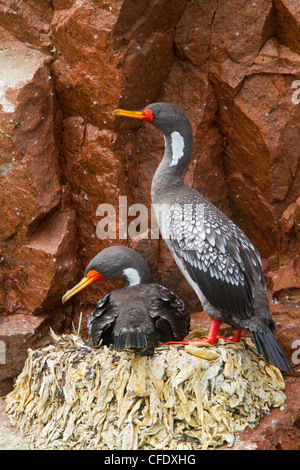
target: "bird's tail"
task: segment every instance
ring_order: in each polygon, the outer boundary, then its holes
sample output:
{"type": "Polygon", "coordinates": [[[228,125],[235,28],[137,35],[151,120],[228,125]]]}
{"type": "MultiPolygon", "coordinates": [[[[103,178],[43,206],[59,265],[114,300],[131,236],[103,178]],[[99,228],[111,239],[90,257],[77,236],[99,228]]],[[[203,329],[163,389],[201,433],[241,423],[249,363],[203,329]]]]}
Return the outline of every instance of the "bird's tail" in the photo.
{"type": "Polygon", "coordinates": [[[257,349],[258,353],[262,355],[266,362],[270,362],[274,364],[273,365],[286,372],[291,373],[293,372],[293,368],[277,340],[273,332],[269,328],[265,328],[260,331],[251,332],[252,338],[257,349]]]}
{"type": "Polygon", "coordinates": [[[144,331],[142,331],[137,328],[135,329],[124,328],[115,336],[114,341],[114,345],[117,350],[121,351],[127,349],[140,350],[146,348],[148,344],[149,335],[144,331]]]}

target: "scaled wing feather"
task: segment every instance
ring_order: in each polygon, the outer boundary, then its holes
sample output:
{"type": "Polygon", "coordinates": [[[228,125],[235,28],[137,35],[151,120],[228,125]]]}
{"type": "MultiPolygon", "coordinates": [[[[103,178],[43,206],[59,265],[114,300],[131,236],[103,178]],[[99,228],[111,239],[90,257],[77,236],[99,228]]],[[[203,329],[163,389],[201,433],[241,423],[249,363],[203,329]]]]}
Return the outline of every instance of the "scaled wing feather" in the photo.
{"type": "Polygon", "coordinates": [[[176,254],[182,261],[193,281],[197,283],[208,302],[219,311],[233,316],[237,318],[250,318],[254,313],[254,300],[255,290],[254,275],[256,272],[263,286],[264,280],[260,257],[256,249],[243,232],[220,211],[205,201],[201,206],[201,211],[197,210],[197,204],[192,205],[188,218],[185,216],[186,212],[176,203],[170,210],[168,223],[171,242],[176,254]],[[193,227],[199,227],[196,232],[193,227]]]}

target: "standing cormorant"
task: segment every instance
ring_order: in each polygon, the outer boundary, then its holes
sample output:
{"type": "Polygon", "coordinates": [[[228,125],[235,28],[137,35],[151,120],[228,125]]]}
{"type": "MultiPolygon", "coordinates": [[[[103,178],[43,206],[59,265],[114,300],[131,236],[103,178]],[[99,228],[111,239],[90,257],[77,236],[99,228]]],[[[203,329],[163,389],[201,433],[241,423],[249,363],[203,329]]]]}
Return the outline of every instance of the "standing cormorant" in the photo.
{"type": "Polygon", "coordinates": [[[197,191],[185,185],[182,178],[183,173],[189,162],[193,148],[193,138],[191,125],[185,114],[173,104],[161,102],[151,104],[140,111],[129,111],[118,109],[113,113],[117,116],[124,116],[140,119],[151,123],[165,135],[165,152],[153,178],[151,190],[152,201],[162,236],[170,250],[180,270],[199,298],[205,311],[211,318],[211,325],[207,338],[195,340],[216,344],[218,340],[218,332],[222,321],[237,329],[232,341],[240,341],[242,328],[249,330],[258,352],[267,360],[284,371],[291,372],[292,367],[274,335],[274,322],[270,313],[260,255],[255,247],[244,233],[223,213],[197,191]]]}

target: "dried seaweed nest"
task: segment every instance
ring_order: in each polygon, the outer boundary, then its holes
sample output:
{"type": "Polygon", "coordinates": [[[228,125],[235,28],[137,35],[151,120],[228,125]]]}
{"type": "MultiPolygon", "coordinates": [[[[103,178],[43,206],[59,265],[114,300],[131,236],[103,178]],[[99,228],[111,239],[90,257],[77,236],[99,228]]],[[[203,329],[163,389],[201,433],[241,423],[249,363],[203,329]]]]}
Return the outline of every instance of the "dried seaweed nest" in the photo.
{"type": "Polygon", "coordinates": [[[29,437],[31,449],[121,449],[125,450],[138,449],[201,449],[214,448],[223,444],[233,445],[239,433],[249,426],[255,426],[263,414],[269,411],[271,407],[282,407],[285,401],[283,377],[278,369],[265,363],[257,354],[251,340],[243,338],[241,343],[220,342],[216,347],[200,343],[192,343],[184,348],[177,345],[159,347],[152,358],[114,350],[105,346],[97,350],[90,347],[76,335],[66,335],[58,336],[53,334],[53,344],[34,351],[30,350],[23,370],[16,381],[14,389],[6,398],[6,411],[12,423],[23,431],[24,435],[29,437]]]}

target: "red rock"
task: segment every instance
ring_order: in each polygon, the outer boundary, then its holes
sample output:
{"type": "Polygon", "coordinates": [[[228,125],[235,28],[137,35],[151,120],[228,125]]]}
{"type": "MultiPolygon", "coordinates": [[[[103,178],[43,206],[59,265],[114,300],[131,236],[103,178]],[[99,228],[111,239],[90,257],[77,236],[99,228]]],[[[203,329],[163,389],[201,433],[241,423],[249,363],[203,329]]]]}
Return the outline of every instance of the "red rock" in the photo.
{"type": "Polygon", "coordinates": [[[300,21],[300,8],[299,3],[292,0],[275,0],[274,4],[275,4],[276,17],[277,21],[276,34],[280,42],[299,54],[300,52],[300,39],[299,35],[300,21]]]}
{"type": "Polygon", "coordinates": [[[82,116],[92,122],[104,125],[112,121],[112,112],[118,103],[118,93],[120,89],[111,33],[116,24],[122,2],[118,1],[111,2],[111,6],[105,3],[97,6],[89,1],[81,0],[72,4],[69,9],[60,9],[55,11],[52,24],[52,36],[56,55],[56,59],[53,65],[56,91],[65,111],[65,116],[82,116]]]}
{"type": "Polygon", "coordinates": [[[19,314],[15,314],[4,318],[0,318],[0,343],[1,347],[0,360],[0,395],[7,392],[8,388],[12,389],[12,379],[18,375],[22,370],[25,361],[27,357],[27,349],[39,345],[42,338],[48,330],[48,320],[43,316],[38,317],[19,314]]]}
{"type": "Polygon", "coordinates": [[[292,204],[288,206],[286,210],[283,213],[280,220],[279,221],[281,228],[283,236],[289,239],[293,238],[294,234],[295,224],[295,219],[296,203],[292,203],[292,204]]]}
{"type": "Polygon", "coordinates": [[[265,43],[260,52],[253,62],[247,74],[260,73],[266,72],[279,73],[283,73],[297,76],[299,73],[299,54],[295,53],[287,47],[279,43],[276,38],[271,38],[265,43]]]}
{"type": "MultiPolygon", "coordinates": [[[[37,228],[59,206],[61,199],[61,188],[59,179],[57,129],[59,121],[52,86],[49,67],[50,57],[27,47],[16,41],[7,41],[2,35],[1,68],[1,91],[0,136],[2,148],[0,184],[1,188],[0,203],[4,216],[0,221],[0,238],[2,254],[2,288],[7,296],[6,303],[1,309],[7,312],[31,313],[33,305],[25,306],[24,299],[28,277],[28,266],[32,265],[31,253],[27,256],[22,248],[33,235],[37,228]]],[[[38,299],[42,292],[36,287],[34,294],[38,299]]]]}
{"type": "Polygon", "coordinates": [[[228,184],[232,210],[234,219],[238,225],[249,237],[258,249],[262,257],[270,257],[280,249],[280,232],[277,226],[276,219],[272,212],[272,206],[262,195],[255,186],[250,184],[240,173],[235,173],[228,178],[228,184]],[[262,219],[264,222],[262,226],[262,219]]]}
{"type": "Polygon", "coordinates": [[[38,0],[21,0],[17,2],[13,0],[6,0],[0,3],[0,24],[15,37],[24,43],[31,44],[36,48],[44,52],[49,52],[51,48],[51,42],[50,33],[51,35],[50,25],[53,14],[53,9],[50,0],[48,0],[41,2],[38,0]]]}
{"type": "MultiPolygon", "coordinates": [[[[270,0],[265,0],[258,2],[244,2],[240,0],[234,0],[228,9],[228,3],[224,0],[217,2],[217,7],[211,23],[210,53],[209,70],[213,74],[214,80],[220,90],[228,88],[231,94],[236,93],[243,80],[248,68],[256,57],[265,41],[275,33],[275,25],[273,7],[273,2],[270,0]],[[238,15],[235,13],[239,11],[238,15]]],[[[219,95],[219,100],[224,100],[223,91],[219,95]]],[[[223,109],[220,107],[220,114],[223,115],[223,109]]]]}
{"type": "Polygon", "coordinates": [[[187,6],[176,27],[176,31],[175,42],[180,58],[187,59],[195,65],[203,65],[209,58],[211,39],[211,26],[217,7],[217,0],[203,2],[199,2],[196,0],[192,0],[187,3],[187,6]]]}
{"type": "Polygon", "coordinates": [[[162,84],[167,78],[174,60],[173,40],[176,32],[175,28],[187,4],[186,0],[175,0],[171,2],[167,0],[158,0],[150,2],[144,0],[138,3],[132,0],[123,5],[114,33],[114,47],[118,60],[118,69],[122,70],[121,85],[120,107],[138,108],[156,100],[162,84]]]}
{"type": "Polygon", "coordinates": [[[256,243],[262,255],[267,257],[278,250],[281,238],[277,222],[285,208],[295,201],[296,196],[299,192],[299,181],[297,177],[297,158],[295,149],[299,144],[299,136],[296,132],[296,124],[299,120],[299,108],[291,101],[291,90],[298,59],[294,53],[287,54],[286,48],[277,47],[278,43],[269,41],[253,66],[249,70],[247,79],[233,102],[231,120],[226,151],[225,167],[229,178],[229,189],[233,211],[235,215],[240,214],[248,221],[249,235],[255,243],[257,236],[251,233],[251,227],[258,234],[258,230],[251,224],[261,224],[262,217],[258,214],[264,214],[260,236],[265,239],[265,246],[260,242],[256,243]],[[257,202],[255,212],[255,217],[248,217],[253,210],[253,204],[244,205],[245,200],[249,201],[249,190],[254,195],[257,202]],[[265,221],[270,224],[272,234],[265,231],[265,221]],[[281,63],[281,76],[278,66],[281,56],[285,56],[285,62],[281,63]],[[240,194],[236,189],[236,179],[239,179],[240,194]],[[282,63],[286,63],[286,74],[283,73],[282,63]],[[244,191],[248,192],[246,199],[242,196],[244,191]],[[266,74],[267,68],[271,73],[266,74]],[[255,102],[255,106],[250,105],[255,102]],[[234,187],[230,186],[234,182],[234,187]]]}
{"type": "Polygon", "coordinates": [[[165,0],[161,0],[149,5],[144,1],[137,6],[135,2],[127,2],[127,8],[122,8],[122,2],[116,0],[108,6],[105,2],[99,7],[85,0],[80,0],[67,10],[59,10],[55,12],[52,25],[52,34],[57,54],[57,58],[53,66],[58,96],[69,116],[78,115],[85,117],[92,123],[102,127],[112,122],[112,112],[121,101],[122,106],[139,106],[148,100],[153,101],[174,59],[173,50],[174,27],[184,9],[185,2],[177,0],[171,3],[165,0]],[[161,8],[164,8],[164,16],[161,15],[161,8]],[[139,13],[145,13],[141,20],[139,13]]]}
{"type": "Polygon", "coordinates": [[[272,294],[273,298],[280,299],[284,297],[288,298],[288,300],[295,295],[295,301],[299,300],[300,288],[300,278],[297,272],[297,266],[299,262],[299,256],[291,259],[281,268],[275,271],[268,273],[267,277],[272,294]]]}
{"type": "Polygon", "coordinates": [[[218,3],[212,25],[211,46],[211,52],[212,60],[216,62],[224,62],[228,57],[231,61],[245,65],[249,65],[258,54],[262,44],[265,42],[269,35],[273,35],[274,31],[274,27],[272,7],[272,1],[268,0],[263,0],[260,2],[244,2],[241,0],[234,0],[231,4],[229,9],[226,0],[221,0],[218,3]]]}
{"type": "Polygon", "coordinates": [[[295,217],[295,234],[296,238],[295,242],[296,246],[296,253],[299,253],[300,251],[300,197],[296,200],[295,217]]]}
{"type": "MultiPolygon", "coordinates": [[[[61,297],[68,289],[79,269],[80,263],[79,259],[74,255],[77,245],[77,235],[75,223],[75,214],[73,210],[68,210],[63,212],[56,212],[52,215],[48,217],[30,239],[28,243],[21,248],[20,259],[21,263],[26,259],[30,258],[32,264],[24,271],[27,279],[26,286],[22,287],[23,302],[23,306],[34,313],[42,313],[61,306],[61,297]]],[[[15,295],[18,293],[18,285],[14,290],[15,295]]]]}
{"type": "MultiPolygon", "coordinates": [[[[291,86],[293,79],[288,79],[283,76],[275,76],[255,75],[248,79],[235,100],[231,127],[228,137],[227,153],[230,153],[230,159],[235,166],[228,168],[230,172],[236,172],[238,167],[242,164],[246,166],[243,172],[245,176],[251,183],[258,184],[270,202],[284,199],[292,183],[295,161],[289,157],[289,149],[285,155],[281,152],[286,126],[294,126],[294,118],[298,113],[295,106],[290,106],[291,96],[291,86]],[[232,153],[231,139],[236,140],[238,133],[240,138],[240,147],[234,151],[239,155],[234,161],[232,153]],[[256,132],[259,125],[259,133],[254,141],[252,137],[256,132]],[[255,101],[255,107],[250,106],[250,100],[255,101]],[[267,93],[267,97],[263,94],[267,93]],[[255,168],[253,165],[255,160],[255,168]]],[[[295,142],[291,139],[292,146],[297,145],[297,136],[295,142]]]]}
{"type": "Polygon", "coordinates": [[[210,323],[210,319],[207,314],[203,311],[197,311],[199,312],[192,313],[190,317],[191,317],[191,331],[194,330],[198,329],[205,328],[209,329],[210,323]]]}

